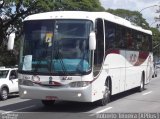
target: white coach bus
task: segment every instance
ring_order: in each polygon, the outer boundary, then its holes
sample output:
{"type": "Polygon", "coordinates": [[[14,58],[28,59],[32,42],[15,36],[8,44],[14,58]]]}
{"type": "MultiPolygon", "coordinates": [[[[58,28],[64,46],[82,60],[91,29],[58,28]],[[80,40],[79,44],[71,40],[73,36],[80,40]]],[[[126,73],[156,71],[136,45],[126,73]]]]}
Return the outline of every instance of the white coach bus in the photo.
{"type": "Polygon", "coordinates": [[[149,83],[152,74],[153,66],[152,41],[151,37],[152,33],[151,31],[143,29],[140,27],[136,26],[124,19],[106,12],[95,12],[73,11],[57,11],[55,12],[50,12],[31,15],[24,19],[24,30],[20,53],[19,76],[19,83],[20,97],[30,99],[40,99],[44,105],[52,105],[57,100],[61,100],[83,102],[98,102],[102,105],[106,105],[108,103],[110,96],[137,87],[141,92],[144,88],[144,85],[149,83]]]}

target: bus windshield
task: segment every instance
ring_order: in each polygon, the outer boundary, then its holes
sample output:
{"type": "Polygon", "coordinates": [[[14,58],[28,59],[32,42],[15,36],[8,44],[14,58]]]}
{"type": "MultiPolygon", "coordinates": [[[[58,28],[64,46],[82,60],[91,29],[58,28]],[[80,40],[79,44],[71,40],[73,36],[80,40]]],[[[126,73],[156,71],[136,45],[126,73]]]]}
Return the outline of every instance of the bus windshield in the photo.
{"type": "Polygon", "coordinates": [[[74,73],[78,74],[87,73],[91,68],[91,54],[89,50],[89,34],[91,31],[93,26],[91,21],[85,20],[36,20],[34,21],[25,21],[24,24],[24,37],[21,50],[20,57],[20,65],[19,69],[20,71],[38,73],[74,73]]]}

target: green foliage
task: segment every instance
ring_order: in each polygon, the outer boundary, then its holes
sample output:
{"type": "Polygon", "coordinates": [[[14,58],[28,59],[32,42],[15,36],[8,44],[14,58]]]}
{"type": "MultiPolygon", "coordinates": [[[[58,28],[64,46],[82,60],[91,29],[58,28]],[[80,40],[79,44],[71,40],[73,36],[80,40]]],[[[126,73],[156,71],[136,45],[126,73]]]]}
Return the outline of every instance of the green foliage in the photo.
{"type": "Polygon", "coordinates": [[[160,51],[159,53],[160,49],[160,33],[157,28],[150,28],[151,32],[152,30],[153,36],[152,34],[153,44],[153,51],[154,55],[159,55],[160,57],[160,51]]]}
{"type": "Polygon", "coordinates": [[[153,35],[154,42],[153,43],[154,46],[160,43],[160,33],[157,28],[152,28],[151,26],[150,30],[152,31],[153,35]]]}
{"type": "Polygon", "coordinates": [[[109,10],[105,10],[108,12],[118,16],[126,19],[132,22],[133,23],[135,23],[137,25],[143,27],[141,28],[149,29],[149,25],[144,18],[143,18],[141,13],[137,11],[133,11],[121,9],[112,10],[114,9],[107,9],[109,10]]]}
{"type": "Polygon", "coordinates": [[[101,5],[99,1],[100,0],[59,0],[62,2],[54,2],[54,10],[74,10],[78,11],[76,10],[89,11],[104,11],[104,9],[101,5]]]}
{"type": "Polygon", "coordinates": [[[0,56],[0,66],[10,66],[8,65],[12,66],[16,65],[18,63],[17,60],[18,62],[17,56],[16,58],[14,53],[13,52],[15,51],[6,51],[6,47],[0,47],[0,53],[1,51],[0,56]]]}

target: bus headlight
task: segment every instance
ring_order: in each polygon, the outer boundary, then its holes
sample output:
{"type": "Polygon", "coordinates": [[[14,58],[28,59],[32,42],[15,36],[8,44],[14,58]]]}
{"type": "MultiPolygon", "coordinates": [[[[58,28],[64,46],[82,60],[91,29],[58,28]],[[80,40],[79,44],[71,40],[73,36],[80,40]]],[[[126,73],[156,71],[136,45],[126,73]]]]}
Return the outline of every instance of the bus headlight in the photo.
{"type": "Polygon", "coordinates": [[[69,84],[71,88],[72,87],[84,87],[88,86],[91,82],[87,81],[76,81],[78,82],[73,82],[69,84]]]}
{"type": "Polygon", "coordinates": [[[19,79],[18,81],[19,85],[32,86],[34,85],[32,81],[30,80],[25,80],[19,79]]]}

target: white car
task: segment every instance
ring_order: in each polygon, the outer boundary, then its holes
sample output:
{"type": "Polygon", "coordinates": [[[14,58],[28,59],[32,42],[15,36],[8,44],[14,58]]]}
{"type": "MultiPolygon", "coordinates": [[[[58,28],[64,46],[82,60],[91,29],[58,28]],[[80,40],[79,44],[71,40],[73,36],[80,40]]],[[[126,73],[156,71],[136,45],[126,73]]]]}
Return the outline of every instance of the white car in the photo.
{"type": "Polygon", "coordinates": [[[10,68],[0,67],[0,98],[1,100],[5,100],[7,99],[9,94],[13,93],[17,93],[19,92],[18,85],[18,79],[17,68],[10,68]]]}

